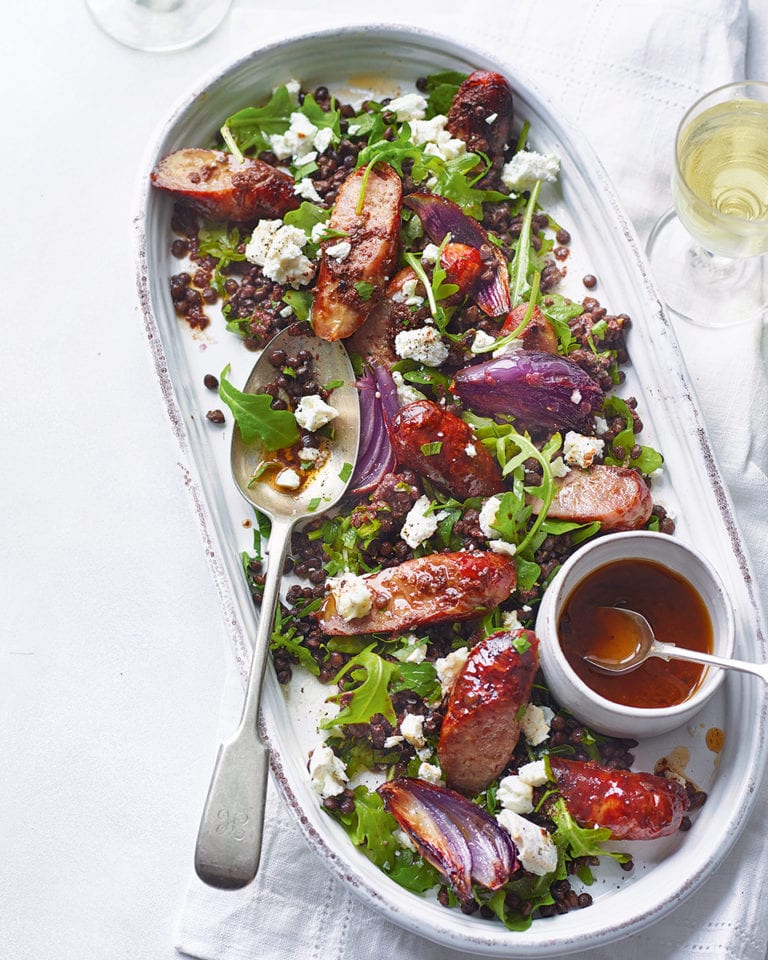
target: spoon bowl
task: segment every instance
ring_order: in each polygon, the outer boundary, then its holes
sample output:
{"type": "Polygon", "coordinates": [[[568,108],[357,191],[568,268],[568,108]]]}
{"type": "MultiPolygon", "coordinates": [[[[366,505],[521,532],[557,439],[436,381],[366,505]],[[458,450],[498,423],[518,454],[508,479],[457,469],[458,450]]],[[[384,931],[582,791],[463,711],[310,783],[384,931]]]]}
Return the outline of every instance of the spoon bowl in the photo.
{"type": "Polygon", "coordinates": [[[618,648],[625,654],[618,659],[589,653],[583,659],[598,670],[616,675],[626,674],[636,669],[650,657],[657,657],[666,661],[672,659],[683,660],[726,669],[732,669],[757,675],[768,683],[768,665],[720,657],[657,640],[649,622],[642,614],[623,607],[597,607],[602,626],[622,638],[618,648]]]}
{"type": "Polygon", "coordinates": [[[240,723],[232,737],[220,746],[197,838],[194,867],[201,880],[214,887],[233,889],[245,886],[255,877],[259,865],[270,752],[259,736],[258,719],[261,690],[283,567],[294,527],[301,519],[318,516],[335,505],[346,491],[356,461],[360,429],[360,414],[354,373],[343,343],[324,341],[309,333],[296,334],[290,328],[277,334],[263,350],[247,380],[243,393],[263,394],[277,371],[269,358],[278,349],[289,355],[307,349],[314,359],[316,379],[321,384],[340,383],[333,391],[331,401],[337,412],[332,440],[320,464],[296,490],[289,490],[272,483],[258,472],[265,459],[262,443],[245,443],[236,423],[232,436],[231,455],[232,475],[243,497],[271,520],[263,596],[240,723]]]}

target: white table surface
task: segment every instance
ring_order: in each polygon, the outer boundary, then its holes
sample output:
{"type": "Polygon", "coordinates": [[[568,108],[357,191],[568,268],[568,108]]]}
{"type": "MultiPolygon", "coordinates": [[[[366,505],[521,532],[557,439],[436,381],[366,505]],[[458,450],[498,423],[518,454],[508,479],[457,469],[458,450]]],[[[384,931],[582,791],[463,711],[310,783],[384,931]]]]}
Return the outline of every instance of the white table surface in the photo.
{"type": "MultiPolygon", "coordinates": [[[[56,3],[9,1],[0,13],[4,102],[2,303],[2,469],[0,733],[0,904],[0,957],[15,960],[161,960],[174,957],[173,931],[189,877],[194,840],[218,742],[217,714],[230,656],[216,595],[154,372],[136,297],[131,216],[135,181],[145,144],[177,98],[228,55],[231,38],[225,27],[195,49],[171,55],[143,54],[121,47],[99,32],[78,0],[56,3]]],[[[749,75],[767,79],[768,4],[753,0],[749,75]]]]}

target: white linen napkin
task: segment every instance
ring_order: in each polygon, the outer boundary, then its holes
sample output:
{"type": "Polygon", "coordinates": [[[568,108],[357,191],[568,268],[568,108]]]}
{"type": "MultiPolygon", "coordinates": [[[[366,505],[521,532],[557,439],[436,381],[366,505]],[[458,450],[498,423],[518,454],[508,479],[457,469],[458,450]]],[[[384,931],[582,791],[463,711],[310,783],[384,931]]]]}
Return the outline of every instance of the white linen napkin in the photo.
{"type": "MultiPolygon", "coordinates": [[[[463,38],[508,59],[534,79],[558,110],[583,130],[605,166],[643,241],[658,216],[670,205],[669,172],[675,127],[687,107],[705,91],[743,75],[747,27],[746,0],[550,0],[485,0],[480,16],[468,5],[447,15],[445,2],[400,3],[390,0],[381,19],[424,27],[463,38]]],[[[271,784],[262,864],[256,881],[243,892],[219,892],[193,878],[178,929],[177,950],[205,960],[289,960],[400,957],[411,960],[469,960],[469,956],[445,948],[396,927],[360,903],[311,853],[271,784]]],[[[756,321],[729,332],[705,331],[679,323],[676,330],[751,555],[757,583],[768,583],[768,432],[762,427],[768,392],[761,348],[762,325],[756,321]]],[[[768,832],[762,828],[767,796],[764,787],[753,822],[716,875],[669,917],[619,944],[571,955],[577,958],[639,960],[707,956],[763,960],[768,942],[768,914],[763,908],[768,887],[768,832]]],[[[279,10],[239,0],[231,19],[233,55],[261,42],[314,29],[374,20],[349,0],[319,11],[312,0],[285,0],[279,10]]],[[[222,709],[222,733],[232,731],[238,715],[242,691],[233,666],[222,709]]]]}

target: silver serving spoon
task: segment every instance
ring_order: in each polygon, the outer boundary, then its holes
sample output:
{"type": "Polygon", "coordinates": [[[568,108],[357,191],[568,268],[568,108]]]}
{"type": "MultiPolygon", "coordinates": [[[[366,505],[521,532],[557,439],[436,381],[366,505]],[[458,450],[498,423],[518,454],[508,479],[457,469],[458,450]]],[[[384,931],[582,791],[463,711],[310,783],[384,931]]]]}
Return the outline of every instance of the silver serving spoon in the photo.
{"type": "Polygon", "coordinates": [[[634,649],[622,659],[615,659],[593,655],[584,655],[584,660],[603,672],[619,675],[633,671],[650,657],[657,657],[666,660],[672,659],[688,661],[755,674],[768,683],[768,665],[725,658],[660,642],[656,639],[651,626],[644,616],[634,611],[618,607],[598,607],[603,627],[619,632],[629,640],[627,647],[634,641],[634,649]]]}
{"type": "Polygon", "coordinates": [[[327,342],[310,334],[296,336],[283,331],[273,338],[260,355],[244,387],[245,393],[260,394],[277,373],[268,356],[280,348],[290,355],[304,349],[313,354],[318,384],[342,381],[344,385],[334,390],[330,402],[338,412],[328,458],[302,488],[294,492],[277,488],[265,480],[253,480],[261,459],[261,444],[245,444],[235,424],[231,448],[232,475],[244,498],[271,519],[264,590],[240,724],[232,737],[220,746],[197,838],[194,866],[198,875],[208,885],[232,890],[246,885],[256,876],[260,858],[264,809],[269,763],[269,750],[259,737],[258,718],[261,690],[283,567],[294,526],[302,519],[317,516],[332,507],[344,495],[356,460],[360,428],[360,413],[354,374],[345,347],[339,342],[327,342]]]}

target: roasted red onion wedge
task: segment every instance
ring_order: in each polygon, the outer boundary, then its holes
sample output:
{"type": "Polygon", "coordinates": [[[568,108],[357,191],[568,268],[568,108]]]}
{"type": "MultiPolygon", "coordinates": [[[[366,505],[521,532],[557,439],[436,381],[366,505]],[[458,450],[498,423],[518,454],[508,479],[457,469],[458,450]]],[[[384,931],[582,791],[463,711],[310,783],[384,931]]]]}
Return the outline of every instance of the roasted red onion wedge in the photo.
{"type": "Polygon", "coordinates": [[[396,386],[389,370],[381,366],[374,366],[367,370],[359,380],[361,436],[360,450],[350,488],[354,494],[369,493],[386,474],[394,470],[396,460],[389,433],[390,425],[399,408],[399,403],[396,386]]]}
{"type": "Polygon", "coordinates": [[[462,244],[479,249],[483,263],[483,268],[472,296],[478,307],[489,316],[496,317],[509,311],[511,305],[508,268],[502,252],[489,241],[486,231],[478,222],[464,213],[460,206],[450,200],[429,194],[411,193],[403,199],[403,204],[414,211],[420,219],[427,234],[433,242],[440,244],[449,233],[453,243],[462,244]]]}
{"type": "Polygon", "coordinates": [[[423,857],[446,877],[462,903],[469,903],[473,900],[471,887],[473,882],[491,890],[498,889],[508,882],[517,867],[516,850],[510,837],[489,813],[454,791],[417,778],[403,778],[383,783],[378,789],[386,808],[410,837],[423,857]]]}
{"type": "MultiPolygon", "coordinates": [[[[553,326],[547,317],[543,314],[538,306],[534,306],[530,319],[519,335],[525,349],[551,354],[557,354],[559,342],[553,326]]],[[[522,303],[511,310],[503,324],[499,336],[504,336],[510,334],[520,326],[524,319],[529,307],[529,303],[522,303]]]]}
{"type": "Polygon", "coordinates": [[[604,397],[602,389],[582,368],[567,358],[534,351],[521,350],[458,371],[454,379],[453,390],[469,408],[482,415],[509,414],[531,426],[581,428],[590,415],[602,408],[604,397]]]}

